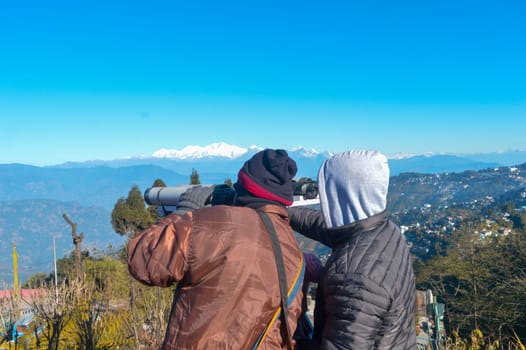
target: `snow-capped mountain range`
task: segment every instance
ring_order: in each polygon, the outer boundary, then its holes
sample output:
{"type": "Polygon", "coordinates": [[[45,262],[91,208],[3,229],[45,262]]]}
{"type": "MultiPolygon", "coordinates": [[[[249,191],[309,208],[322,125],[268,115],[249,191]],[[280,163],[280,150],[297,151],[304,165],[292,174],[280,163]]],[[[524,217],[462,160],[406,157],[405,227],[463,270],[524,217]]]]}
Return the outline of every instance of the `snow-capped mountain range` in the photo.
{"type": "MultiPolygon", "coordinates": [[[[195,169],[204,174],[228,174],[234,177],[242,163],[265,147],[253,145],[247,148],[222,142],[217,142],[205,146],[189,145],[181,149],[161,148],[149,156],[132,156],[110,160],[97,160],[82,162],[72,162],[51,166],[53,168],[89,168],[99,166],[115,168],[127,166],[149,165],[158,166],[182,174],[189,174],[195,169]]],[[[418,155],[404,154],[400,153],[393,156],[388,155],[392,176],[403,172],[436,173],[445,172],[455,172],[467,170],[477,170],[490,167],[516,165],[526,162],[526,150],[518,150],[516,151],[458,155],[450,154],[437,154],[429,153],[418,155]]],[[[289,154],[298,164],[298,177],[315,177],[322,162],[335,153],[328,151],[319,151],[313,148],[299,146],[286,150],[289,154]]]]}
{"type": "MultiPolygon", "coordinates": [[[[218,142],[205,146],[189,145],[180,150],[163,148],[156,151],[152,154],[152,158],[165,159],[195,160],[215,157],[232,159],[236,159],[246,155],[256,153],[265,148],[253,145],[248,148],[239,147],[235,145],[231,145],[224,142],[218,142]]],[[[287,151],[304,157],[316,157],[322,153],[312,148],[308,149],[298,146],[287,151]]]]}
{"type": "MultiPolygon", "coordinates": [[[[189,145],[180,150],[167,148],[162,148],[156,151],[150,156],[132,156],[126,157],[127,160],[140,158],[145,159],[151,158],[173,160],[193,160],[217,158],[231,159],[246,158],[265,148],[253,144],[247,148],[229,144],[224,142],[216,142],[205,146],[193,145],[189,145]]],[[[514,151],[485,153],[483,154],[452,154],[428,152],[421,154],[398,153],[393,155],[387,155],[391,161],[413,158],[419,158],[441,156],[451,156],[483,161],[487,162],[502,163],[505,158],[505,163],[516,164],[526,161],[526,150],[518,150],[514,151]]],[[[287,150],[291,154],[301,157],[310,158],[315,158],[319,156],[330,157],[335,152],[327,151],[319,151],[313,148],[307,148],[302,146],[298,146],[287,150]]]]}
{"type": "Polygon", "coordinates": [[[256,146],[252,146],[249,148],[244,148],[222,142],[214,143],[207,146],[202,146],[190,145],[185,147],[181,150],[163,148],[153,153],[152,157],[157,158],[180,159],[199,159],[213,157],[221,157],[235,159],[245,154],[251,150],[257,152],[263,148],[256,146]]]}
{"type": "MultiPolygon", "coordinates": [[[[190,174],[195,168],[201,174],[215,174],[223,176],[235,177],[241,165],[253,155],[265,147],[253,145],[247,148],[231,145],[224,142],[217,142],[206,146],[190,145],[180,149],[163,148],[156,151],[150,156],[131,156],[110,160],[96,160],[81,162],[71,162],[50,166],[52,168],[90,168],[101,166],[114,168],[145,165],[151,165],[161,167],[180,174],[190,174]]],[[[298,164],[298,176],[305,177],[313,177],[316,173],[323,160],[332,155],[332,152],[320,152],[312,148],[295,147],[286,151],[298,164]]]]}

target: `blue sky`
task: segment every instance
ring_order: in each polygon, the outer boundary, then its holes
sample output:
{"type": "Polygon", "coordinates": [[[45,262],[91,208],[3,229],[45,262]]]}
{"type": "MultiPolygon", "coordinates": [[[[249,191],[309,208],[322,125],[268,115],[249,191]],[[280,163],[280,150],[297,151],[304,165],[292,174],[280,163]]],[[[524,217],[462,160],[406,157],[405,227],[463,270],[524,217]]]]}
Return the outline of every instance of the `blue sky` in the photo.
{"type": "Polygon", "coordinates": [[[0,163],[21,163],[37,165],[151,154],[161,148],[181,149],[188,145],[204,146],[219,141],[243,147],[254,145],[289,149],[299,145],[337,152],[353,148],[375,148],[387,154],[436,152],[458,154],[526,149],[526,2],[521,0],[359,1],[273,1],[149,1],[3,0],[0,4],[0,163]]]}

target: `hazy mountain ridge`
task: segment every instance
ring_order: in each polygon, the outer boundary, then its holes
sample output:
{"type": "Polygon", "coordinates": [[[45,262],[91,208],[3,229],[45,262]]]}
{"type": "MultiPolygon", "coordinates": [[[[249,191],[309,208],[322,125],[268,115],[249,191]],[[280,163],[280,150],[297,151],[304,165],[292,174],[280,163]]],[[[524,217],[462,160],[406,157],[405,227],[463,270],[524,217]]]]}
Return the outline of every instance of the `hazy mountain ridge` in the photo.
{"type": "Polygon", "coordinates": [[[430,174],[450,172],[460,172],[468,170],[477,170],[496,167],[506,165],[515,165],[520,163],[514,163],[496,162],[473,160],[469,158],[464,158],[452,155],[436,155],[432,156],[419,156],[397,159],[390,159],[389,163],[392,177],[406,172],[430,174]]]}
{"type": "Polygon", "coordinates": [[[103,251],[109,244],[119,248],[124,242],[124,238],[115,233],[111,225],[111,212],[103,208],[94,206],[84,206],[78,203],[44,199],[37,200],[27,200],[5,201],[0,202],[0,261],[0,282],[12,283],[12,242],[16,243],[19,260],[19,277],[22,282],[29,276],[37,272],[51,272],[53,268],[53,235],[55,235],[56,253],[58,258],[68,255],[74,248],[71,232],[71,227],[61,215],[66,214],[77,226],[77,235],[83,233],[82,248],[92,250],[96,248],[103,251]]]}
{"type": "MultiPolygon", "coordinates": [[[[237,146],[226,145],[234,150],[235,156],[231,156],[228,150],[224,150],[221,154],[215,149],[220,146],[213,144],[206,147],[212,147],[208,154],[206,148],[195,151],[190,150],[186,154],[182,151],[172,150],[163,150],[162,154],[166,154],[165,156],[135,157],[131,157],[123,159],[105,160],[99,160],[83,162],[69,162],[48,167],[69,169],[80,168],[107,167],[115,168],[145,165],[157,166],[181,174],[191,174],[192,170],[196,169],[204,179],[204,183],[214,183],[213,180],[219,176],[223,178],[235,179],[238,171],[245,161],[263,148],[254,146],[247,149],[242,153],[237,150],[237,146]],[[209,179],[208,174],[217,174],[209,179]]],[[[316,175],[317,171],[323,160],[333,153],[327,152],[319,152],[313,149],[308,149],[301,147],[297,147],[288,151],[289,155],[298,162],[298,177],[312,177],[316,175]]]]}
{"type": "MultiPolygon", "coordinates": [[[[146,165],[158,166],[175,172],[179,174],[190,174],[195,168],[204,176],[209,173],[223,174],[223,177],[235,178],[237,171],[245,161],[262,148],[253,145],[244,152],[239,152],[240,147],[217,143],[205,147],[201,147],[198,151],[168,150],[164,153],[172,156],[129,157],[125,159],[102,160],[83,162],[70,162],[52,166],[54,168],[85,168],[102,166],[115,167],[146,165]],[[216,149],[223,149],[222,153],[216,149]]],[[[404,172],[426,173],[457,172],[468,170],[477,170],[500,166],[507,166],[519,164],[526,162],[526,149],[499,153],[452,155],[454,154],[438,154],[394,156],[389,159],[392,177],[404,172]]],[[[334,153],[327,151],[319,152],[315,149],[302,147],[296,147],[287,151],[289,155],[298,162],[298,172],[297,177],[316,177],[321,162],[334,153]]]]}
{"type": "MultiPolygon", "coordinates": [[[[131,186],[136,185],[143,191],[153,184],[154,180],[160,178],[169,186],[189,183],[190,175],[194,169],[199,172],[201,183],[207,184],[222,183],[227,179],[236,180],[238,170],[251,155],[248,151],[244,157],[233,159],[218,157],[203,159],[183,160],[148,158],[136,158],[124,160],[71,163],[49,167],[40,167],[18,164],[0,164],[0,199],[5,200],[36,199],[49,199],[80,202],[84,205],[96,205],[111,210],[119,197],[127,195],[131,186]]],[[[439,173],[490,168],[507,164],[481,162],[453,156],[438,155],[438,156],[421,156],[398,159],[390,159],[391,177],[405,172],[422,173],[439,173]]],[[[290,155],[296,160],[298,167],[297,177],[305,177],[316,178],[321,163],[329,156],[328,152],[320,153],[302,148],[290,151],[290,155]]],[[[524,160],[526,163],[526,152],[524,152],[524,160]]]]}
{"type": "Polygon", "coordinates": [[[526,204],[526,162],[520,165],[485,169],[477,171],[470,170],[459,173],[445,173],[427,174],[405,173],[391,178],[388,197],[388,208],[392,211],[399,211],[414,207],[418,208],[428,204],[434,207],[452,205],[462,203],[467,203],[475,201],[493,203],[497,202],[514,201],[518,207],[526,204]]]}
{"type": "Polygon", "coordinates": [[[118,198],[127,194],[132,185],[136,184],[143,190],[150,185],[158,178],[163,178],[165,182],[174,184],[187,183],[189,177],[178,174],[161,167],[149,165],[141,165],[116,168],[108,167],[72,168],[59,168],[41,167],[16,164],[12,165],[0,165],[0,199],[5,200],[42,199],[50,199],[62,201],[74,201],[86,206],[93,205],[103,207],[107,209],[112,208],[118,198]]]}

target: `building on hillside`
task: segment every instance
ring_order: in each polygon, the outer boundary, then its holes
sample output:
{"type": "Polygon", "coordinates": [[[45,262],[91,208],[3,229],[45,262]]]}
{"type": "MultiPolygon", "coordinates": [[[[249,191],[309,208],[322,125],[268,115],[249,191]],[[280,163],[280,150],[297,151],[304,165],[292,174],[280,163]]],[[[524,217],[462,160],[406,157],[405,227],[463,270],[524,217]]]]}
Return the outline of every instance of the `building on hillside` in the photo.
{"type": "MultiPolygon", "coordinates": [[[[0,290],[0,320],[2,321],[0,324],[0,339],[7,339],[8,343],[24,335],[30,327],[34,317],[31,305],[32,305],[34,299],[40,295],[41,290],[37,289],[20,289],[17,296],[14,290],[0,290]],[[15,321],[11,320],[13,312],[16,312],[15,321]],[[16,307],[16,311],[12,309],[16,307]]],[[[4,344],[0,344],[0,349],[4,349],[4,344]]]]}

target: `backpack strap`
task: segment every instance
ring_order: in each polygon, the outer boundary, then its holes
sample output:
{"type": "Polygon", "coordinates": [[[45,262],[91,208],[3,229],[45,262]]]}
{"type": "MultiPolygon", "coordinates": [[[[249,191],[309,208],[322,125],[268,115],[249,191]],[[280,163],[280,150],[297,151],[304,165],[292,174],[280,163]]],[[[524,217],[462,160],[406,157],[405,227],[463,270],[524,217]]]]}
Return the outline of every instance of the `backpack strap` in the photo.
{"type": "Polygon", "coordinates": [[[305,269],[303,254],[300,255],[300,265],[292,284],[287,292],[287,285],[286,276],[282,253],[279,240],[274,226],[267,213],[261,210],[257,210],[270,235],[275,257],[278,275],[281,298],[281,303],[269,323],[262,332],[253,348],[254,350],[259,348],[267,334],[276,320],[282,315],[282,322],[285,326],[288,347],[292,350],[292,336],[288,322],[288,307],[292,302],[301,288],[305,269]]]}

